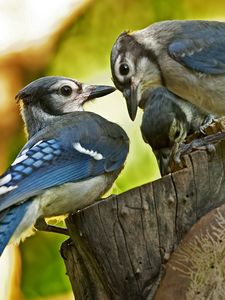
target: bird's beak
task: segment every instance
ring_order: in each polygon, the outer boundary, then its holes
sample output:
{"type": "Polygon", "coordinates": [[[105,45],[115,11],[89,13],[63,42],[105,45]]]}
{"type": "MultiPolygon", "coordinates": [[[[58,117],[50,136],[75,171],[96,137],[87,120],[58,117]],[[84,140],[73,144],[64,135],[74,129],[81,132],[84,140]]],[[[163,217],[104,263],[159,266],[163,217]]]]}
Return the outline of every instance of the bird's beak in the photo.
{"type": "Polygon", "coordinates": [[[83,88],[83,94],[85,94],[86,95],[85,100],[85,102],[90,100],[96,98],[102,97],[115,91],[116,90],[115,88],[111,86],[99,85],[84,85],[83,88]]]}
{"type": "Polygon", "coordinates": [[[137,87],[136,89],[135,85],[131,84],[132,85],[128,88],[124,89],[123,94],[124,98],[125,96],[128,112],[131,120],[134,121],[137,113],[138,104],[137,95],[137,87]]]}
{"type": "Polygon", "coordinates": [[[170,161],[170,154],[171,149],[169,148],[161,148],[163,149],[159,149],[155,151],[154,150],[155,157],[156,155],[157,160],[160,170],[161,176],[163,176],[169,173],[170,171],[169,165],[170,161]]]}

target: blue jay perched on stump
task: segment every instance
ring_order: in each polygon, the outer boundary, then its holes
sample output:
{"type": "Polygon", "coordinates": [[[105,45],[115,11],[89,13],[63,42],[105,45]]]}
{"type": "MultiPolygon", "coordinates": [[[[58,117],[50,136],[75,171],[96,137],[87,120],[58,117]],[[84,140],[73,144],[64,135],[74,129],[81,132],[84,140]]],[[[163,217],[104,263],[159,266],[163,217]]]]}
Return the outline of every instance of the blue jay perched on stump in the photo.
{"type": "Polygon", "coordinates": [[[8,243],[19,240],[27,236],[30,229],[39,218],[43,218],[68,214],[91,204],[110,188],[122,169],[129,150],[129,140],[123,129],[116,124],[108,121],[97,114],[83,111],[83,104],[91,99],[109,94],[116,89],[109,86],[101,86],[87,85],[69,78],[53,76],[41,78],[31,83],[20,91],[15,98],[22,103],[22,114],[26,127],[29,139],[15,160],[7,170],[0,178],[0,255],[8,243]]]}
{"type": "Polygon", "coordinates": [[[137,107],[141,105],[145,90],[163,86],[171,92],[183,99],[210,113],[221,115],[225,115],[225,23],[213,21],[186,21],[167,21],[155,23],[144,29],[130,33],[125,32],[120,35],[113,46],[111,54],[111,65],[113,80],[116,86],[123,94],[126,100],[129,114],[131,119],[134,120],[137,112],[137,107]]]}

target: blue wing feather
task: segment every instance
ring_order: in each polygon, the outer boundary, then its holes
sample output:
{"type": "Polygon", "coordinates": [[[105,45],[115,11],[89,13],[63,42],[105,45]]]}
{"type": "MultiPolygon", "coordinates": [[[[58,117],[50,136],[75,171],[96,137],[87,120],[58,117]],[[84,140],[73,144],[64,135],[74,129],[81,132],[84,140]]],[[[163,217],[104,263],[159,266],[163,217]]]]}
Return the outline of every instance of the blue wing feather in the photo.
{"type": "Polygon", "coordinates": [[[122,168],[128,152],[129,147],[128,138],[122,129],[117,125],[104,120],[102,125],[102,118],[92,113],[91,123],[89,125],[87,117],[78,122],[80,126],[75,126],[63,127],[56,132],[50,127],[43,132],[39,132],[37,136],[26,144],[17,159],[3,175],[0,179],[0,211],[16,204],[21,203],[34,196],[39,194],[45,189],[61,185],[67,182],[74,182],[89,179],[103,174],[107,172],[117,171],[122,168]],[[92,150],[102,154],[103,158],[99,160],[94,159],[91,155],[82,153],[75,149],[73,145],[78,142],[87,150],[92,150]],[[4,179],[7,175],[11,176],[11,180],[5,183],[4,179]],[[4,189],[14,187],[14,189],[4,192],[4,189]],[[1,180],[3,180],[3,189],[1,192],[1,180]],[[93,123],[93,115],[97,121],[93,123]],[[81,122],[85,122],[85,126],[81,126],[81,122]],[[89,127],[91,127],[92,135],[90,133],[89,127]],[[53,140],[52,136],[58,137],[53,140]],[[49,133],[47,130],[54,131],[49,133]],[[48,135],[51,135],[47,140],[48,135]]]}
{"type": "Polygon", "coordinates": [[[6,186],[12,185],[13,186],[19,186],[11,191],[0,196],[0,211],[11,206],[23,201],[23,200],[39,194],[42,190],[69,182],[74,182],[97,176],[104,173],[104,161],[95,161],[91,156],[83,154],[73,150],[74,155],[70,154],[66,151],[67,156],[62,155],[43,162],[39,168],[25,165],[27,160],[33,161],[29,158],[26,160],[19,164],[11,167],[12,181],[5,185],[6,186]],[[18,173],[14,170],[19,168],[18,173]]]}
{"type": "Polygon", "coordinates": [[[192,70],[206,74],[225,74],[225,27],[224,23],[214,22],[191,22],[185,22],[183,26],[181,31],[173,41],[169,44],[168,49],[169,55],[177,61],[192,70]]]}

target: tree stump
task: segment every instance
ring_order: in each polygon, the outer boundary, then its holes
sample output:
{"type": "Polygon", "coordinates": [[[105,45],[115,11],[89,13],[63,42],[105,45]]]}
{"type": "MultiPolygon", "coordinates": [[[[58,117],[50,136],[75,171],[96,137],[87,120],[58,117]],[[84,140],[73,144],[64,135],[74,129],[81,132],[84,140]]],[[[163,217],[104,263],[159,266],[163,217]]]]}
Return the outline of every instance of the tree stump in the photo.
{"type": "MultiPolygon", "coordinates": [[[[157,294],[158,299],[186,299],[184,295],[177,298],[173,296],[165,298],[166,291],[163,287],[169,287],[168,259],[170,262],[170,255],[177,247],[179,243],[190,229],[202,216],[225,203],[225,141],[220,141],[216,146],[216,150],[212,158],[205,150],[192,152],[184,157],[186,167],[151,183],[141,186],[119,195],[114,195],[98,202],[89,207],[69,216],[66,222],[71,238],[62,244],[61,251],[72,286],[76,300],[85,299],[101,300],[108,299],[153,299],[157,294]],[[165,294],[155,293],[161,281],[161,285],[158,292],[163,290],[165,294]]],[[[172,256],[172,266],[176,257],[172,256]]]]}
{"type": "Polygon", "coordinates": [[[225,283],[225,275],[224,271],[225,267],[225,257],[224,253],[225,249],[225,203],[221,206],[211,211],[199,220],[192,228],[181,242],[176,250],[175,250],[166,266],[166,270],[165,275],[161,282],[154,299],[159,300],[171,299],[176,300],[181,300],[224,299],[225,283]]]}

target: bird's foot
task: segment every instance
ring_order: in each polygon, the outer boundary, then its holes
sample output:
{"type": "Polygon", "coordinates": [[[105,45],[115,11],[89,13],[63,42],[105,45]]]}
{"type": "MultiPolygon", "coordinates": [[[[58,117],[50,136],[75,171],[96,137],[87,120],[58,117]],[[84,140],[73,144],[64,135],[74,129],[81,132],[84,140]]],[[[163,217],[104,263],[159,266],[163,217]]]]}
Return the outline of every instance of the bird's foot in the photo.
{"type": "Polygon", "coordinates": [[[210,114],[206,116],[202,124],[199,129],[202,134],[205,135],[206,135],[206,129],[214,122],[216,117],[214,115],[210,114]]]}
{"type": "Polygon", "coordinates": [[[189,154],[190,153],[194,151],[192,150],[207,150],[208,153],[213,154],[215,151],[215,147],[212,143],[208,143],[207,139],[203,138],[199,139],[197,139],[192,141],[191,143],[187,144],[183,144],[179,150],[181,155],[189,154]]]}
{"type": "Polygon", "coordinates": [[[184,144],[177,143],[176,142],[172,148],[169,160],[169,165],[174,165],[174,164],[178,165],[181,164],[181,154],[182,154],[180,150],[182,145],[184,144]]]}
{"type": "Polygon", "coordinates": [[[60,248],[60,253],[63,259],[66,260],[68,259],[67,252],[68,254],[68,248],[74,245],[74,241],[70,238],[69,239],[63,242],[60,248]]]}
{"type": "Polygon", "coordinates": [[[199,139],[194,140],[187,144],[175,144],[172,150],[169,164],[170,168],[173,172],[186,167],[186,165],[185,161],[182,157],[187,154],[189,154],[194,151],[201,150],[206,150],[207,152],[210,156],[210,160],[212,159],[214,155],[216,150],[214,145],[207,140],[209,139],[203,138],[199,139]]]}
{"type": "Polygon", "coordinates": [[[201,150],[206,150],[207,152],[210,156],[210,160],[212,159],[214,155],[216,150],[214,144],[212,143],[205,137],[205,138],[198,139],[194,140],[188,144],[182,144],[177,151],[175,155],[176,155],[176,159],[174,159],[175,163],[181,164],[181,157],[194,151],[201,150]]]}
{"type": "Polygon", "coordinates": [[[34,226],[37,230],[42,231],[51,232],[67,235],[69,235],[68,230],[65,228],[55,226],[51,225],[50,225],[46,222],[44,218],[39,218],[36,222],[34,226]]]}
{"type": "Polygon", "coordinates": [[[182,146],[183,144],[176,143],[173,147],[171,151],[171,152],[168,165],[168,170],[170,170],[170,172],[174,172],[178,170],[182,169],[186,167],[185,161],[181,159],[182,157],[182,151],[181,153],[182,146]]]}

